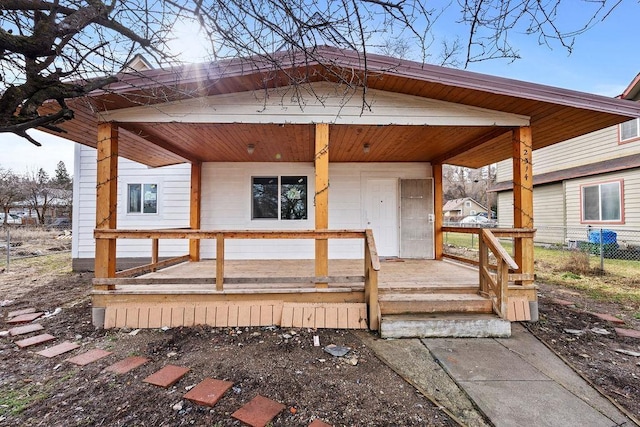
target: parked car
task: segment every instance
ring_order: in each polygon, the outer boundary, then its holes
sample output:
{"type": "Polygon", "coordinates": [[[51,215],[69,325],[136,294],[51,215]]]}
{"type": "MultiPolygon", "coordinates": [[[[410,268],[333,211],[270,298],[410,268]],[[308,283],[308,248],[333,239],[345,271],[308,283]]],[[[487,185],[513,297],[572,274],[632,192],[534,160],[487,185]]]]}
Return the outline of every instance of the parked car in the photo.
{"type": "Polygon", "coordinates": [[[460,222],[461,225],[473,226],[490,227],[495,226],[495,221],[489,220],[486,216],[478,215],[473,215],[463,218],[460,222]]]}
{"type": "MultiPolygon", "coordinates": [[[[9,213],[6,222],[8,224],[14,224],[21,225],[22,223],[22,218],[21,218],[17,215],[9,213]]],[[[5,222],[5,215],[4,213],[0,213],[0,225],[4,224],[5,222]]]]}

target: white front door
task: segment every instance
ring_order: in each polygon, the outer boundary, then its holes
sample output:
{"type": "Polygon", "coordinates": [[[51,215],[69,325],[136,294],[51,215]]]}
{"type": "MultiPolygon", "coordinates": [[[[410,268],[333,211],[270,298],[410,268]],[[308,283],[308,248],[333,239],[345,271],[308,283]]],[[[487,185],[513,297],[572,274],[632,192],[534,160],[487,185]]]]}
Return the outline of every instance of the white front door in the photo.
{"type": "Polygon", "coordinates": [[[398,234],[399,230],[398,223],[398,202],[397,198],[398,184],[397,179],[379,178],[371,178],[366,181],[365,208],[364,216],[365,218],[365,227],[373,230],[378,255],[383,256],[398,256],[398,234]]]}

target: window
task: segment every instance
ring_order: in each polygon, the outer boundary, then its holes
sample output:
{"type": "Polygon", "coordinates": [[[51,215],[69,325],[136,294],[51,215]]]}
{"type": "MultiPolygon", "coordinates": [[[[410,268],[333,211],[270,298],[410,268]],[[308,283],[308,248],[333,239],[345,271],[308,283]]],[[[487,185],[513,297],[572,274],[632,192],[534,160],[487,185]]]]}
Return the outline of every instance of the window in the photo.
{"type": "Polygon", "coordinates": [[[281,177],[252,177],[252,219],[307,220],[307,176],[283,176],[281,177]]]}
{"type": "Polygon", "coordinates": [[[581,187],[582,196],[582,222],[622,222],[622,181],[615,182],[603,183],[594,185],[590,185],[581,187]]]}
{"type": "Polygon", "coordinates": [[[640,136],[640,119],[634,119],[623,123],[619,125],[619,132],[620,142],[623,142],[631,140],[636,139],[640,136]]]}
{"type": "Polygon", "coordinates": [[[466,201],[465,203],[465,207],[471,207],[471,203],[470,201],[466,201]]]}
{"type": "Polygon", "coordinates": [[[127,213],[158,214],[157,203],[157,184],[128,184],[127,193],[127,213]]]}

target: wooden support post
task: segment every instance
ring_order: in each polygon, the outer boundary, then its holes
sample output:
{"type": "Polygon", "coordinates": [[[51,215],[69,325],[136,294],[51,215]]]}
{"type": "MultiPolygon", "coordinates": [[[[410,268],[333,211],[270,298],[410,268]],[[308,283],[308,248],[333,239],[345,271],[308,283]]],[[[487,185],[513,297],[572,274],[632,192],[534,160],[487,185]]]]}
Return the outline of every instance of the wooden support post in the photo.
{"type": "Polygon", "coordinates": [[[151,271],[154,272],[158,269],[154,266],[158,263],[159,257],[159,239],[155,238],[153,239],[152,240],[152,248],[151,265],[152,263],[151,271]]]}
{"type": "MultiPolygon", "coordinates": [[[[201,182],[202,162],[191,163],[191,175],[190,198],[190,228],[196,230],[200,229],[201,223],[201,182]]],[[[200,239],[189,239],[189,255],[191,263],[200,261],[200,248],[201,246],[200,239]]]]}
{"type": "MultiPolygon", "coordinates": [[[[315,131],[315,230],[328,230],[329,163],[329,125],[325,123],[316,124],[315,131]]],[[[328,239],[317,240],[315,242],[315,276],[328,276],[328,239]]],[[[326,283],[317,283],[316,287],[323,288],[329,285],[326,283]]]]}
{"type": "Polygon", "coordinates": [[[224,273],[224,236],[221,232],[216,235],[216,291],[223,291],[224,273]]]}
{"type": "MultiPolygon", "coordinates": [[[[514,224],[515,228],[533,229],[533,182],[532,159],[532,133],[530,127],[521,127],[513,130],[513,186],[514,208],[514,224]]],[[[514,258],[519,267],[519,272],[533,276],[534,270],[533,237],[529,238],[516,238],[514,244],[514,258]]],[[[533,282],[529,280],[516,283],[527,286],[533,282]]]]}
{"type": "MultiPolygon", "coordinates": [[[[97,156],[96,219],[96,229],[117,229],[117,180],[118,158],[118,126],[112,123],[100,123],[98,127],[97,156]]],[[[95,278],[115,278],[116,266],[116,239],[97,238],[95,252],[95,278]]]]}
{"type": "Polygon", "coordinates": [[[442,230],[443,220],[443,207],[442,203],[443,197],[442,168],[442,164],[434,164],[432,167],[434,182],[434,258],[441,261],[443,253],[443,234],[442,230]]]}

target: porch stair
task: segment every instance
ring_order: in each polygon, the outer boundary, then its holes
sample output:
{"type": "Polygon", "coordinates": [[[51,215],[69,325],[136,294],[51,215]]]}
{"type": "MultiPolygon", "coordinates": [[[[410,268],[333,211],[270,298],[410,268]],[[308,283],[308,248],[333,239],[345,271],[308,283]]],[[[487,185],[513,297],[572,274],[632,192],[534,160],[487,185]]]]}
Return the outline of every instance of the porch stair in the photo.
{"type": "Polygon", "coordinates": [[[423,289],[419,293],[415,290],[401,289],[386,290],[380,293],[379,300],[381,317],[380,334],[382,338],[475,337],[508,337],[511,333],[511,323],[493,314],[491,300],[477,294],[477,287],[454,287],[450,289],[440,287],[423,289]]]}

